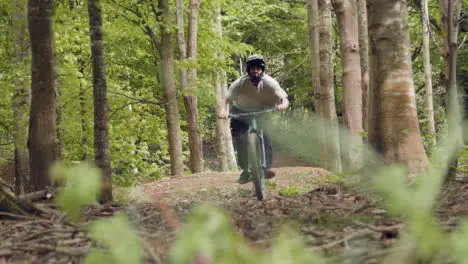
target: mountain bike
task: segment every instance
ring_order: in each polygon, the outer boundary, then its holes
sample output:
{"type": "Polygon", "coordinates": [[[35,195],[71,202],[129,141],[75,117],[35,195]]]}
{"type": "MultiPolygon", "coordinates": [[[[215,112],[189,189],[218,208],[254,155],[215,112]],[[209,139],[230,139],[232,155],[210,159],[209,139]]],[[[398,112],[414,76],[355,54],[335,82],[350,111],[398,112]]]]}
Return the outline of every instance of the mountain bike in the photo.
{"type": "Polygon", "coordinates": [[[253,183],[256,197],[260,201],[264,199],[265,195],[265,178],[266,160],[263,129],[258,127],[257,122],[257,117],[263,114],[277,110],[275,108],[254,112],[231,114],[229,114],[229,117],[234,118],[246,118],[249,120],[248,141],[248,156],[249,168],[253,183]]]}

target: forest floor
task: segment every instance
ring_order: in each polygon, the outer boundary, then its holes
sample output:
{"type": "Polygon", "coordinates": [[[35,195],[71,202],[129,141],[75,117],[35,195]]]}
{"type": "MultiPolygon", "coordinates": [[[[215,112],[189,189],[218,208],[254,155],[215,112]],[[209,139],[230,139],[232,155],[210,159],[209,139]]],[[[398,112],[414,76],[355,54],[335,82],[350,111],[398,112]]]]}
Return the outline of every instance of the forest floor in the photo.
{"type": "MultiPolygon", "coordinates": [[[[261,249],[269,247],[282,224],[293,221],[298,229],[306,238],[307,245],[329,258],[330,263],[338,263],[342,255],[337,253],[348,252],[355,258],[353,263],[375,263],[391,251],[400,231],[404,226],[404,220],[389,216],[378,199],[350,189],[336,182],[329,172],[323,169],[303,166],[300,162],[291,166],[273,168],[277,175],[274,179],[268,181],[266,199],[260,202],[254,197],[251,184],[240,185],[235,182],[239,173],[208,172],[183,177],[169,178],[135,187],[128,194],[126,203],[90,207],[83,211],[83,223],[78,225],[70,223],[63,215],[48,218],[24,217],[3,214],[3,218],[11,218],[0,221],[0,263],[80,263],[92,244],[85,228],[90,221],[108,217],[122,210],[128,215],[133,226],[137,231],[145,248],[146,263],[167,263],[167,257],[178,230],[194,206],[204,203],[209,203],[224,209],[228,212],[238,232],[248,240],[252,246],[261,249]]],[[[440,197],[440,203],[435,212],[445,229],[450,232],[458,228],[459,219],[468,212],[468,187],[460,184],[452,184],[445,188],[440,197]]]]}

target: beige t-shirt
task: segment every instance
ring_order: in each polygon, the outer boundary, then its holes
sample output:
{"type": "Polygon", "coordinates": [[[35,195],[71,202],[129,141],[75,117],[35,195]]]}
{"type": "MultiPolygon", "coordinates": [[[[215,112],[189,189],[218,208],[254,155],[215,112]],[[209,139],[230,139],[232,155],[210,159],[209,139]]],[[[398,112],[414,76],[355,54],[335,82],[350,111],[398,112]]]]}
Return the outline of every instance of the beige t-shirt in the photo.
{"type": "Polygon", "coordinates": [[[287,99],[287,93],[281,88],[279,84],[275,79],[265,73],[260,82],[256,88],[247,74],[243,76],[231,84],[228,90],[227,97],[234,107],[238,108],[239,110],[247,112],[260,111],[265,109],[272,108],[281,102],[281,99],[287,99]]]}

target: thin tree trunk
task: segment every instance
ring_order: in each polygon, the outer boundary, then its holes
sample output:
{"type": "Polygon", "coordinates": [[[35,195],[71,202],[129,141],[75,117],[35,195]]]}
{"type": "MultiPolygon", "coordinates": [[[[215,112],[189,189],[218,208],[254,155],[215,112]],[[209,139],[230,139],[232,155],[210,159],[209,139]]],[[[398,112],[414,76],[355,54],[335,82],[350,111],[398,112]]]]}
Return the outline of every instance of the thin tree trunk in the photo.
{"type": "MultiPolygon", "coordinates": [[[[308,0],[307,3],[308,28],[309,36],[309,47],[311,55],[312,63],[312,84],[315,95],[320,95],[322,90],[321,83],[321,70],[320,45],[319,13],[318,6],[318,0],[308,0]]],[[[318,132],[322,135],[321,148],[322,149],[320,157],[323,164],[328,164],[330,158],[336,158],[329,155],[327,148],[327,142],[325,142],[327,130],[323,119],[319,119],[318,132]]],[[[318,114],[323,118],[325,109],[324,108],[324,104],[320,101],[321,97],[316,97],[315,108],[318,114]]]]}
{"type": "Polygon", "coordinates": [[[242,58],[239,58],[239,76],[243,76],[244,69],[242,61],[242,58]]]}
{"type": "MultiPolygon", "coordinates": [[[[220,119],[218,118],[216,123],[217,127],[218,155],[220,162],[221,166],[221,171],[229,171],[229,163],[227,142],[226,137],[229,132],[229,125],[227,120],[220,119]]],[[[222,110],[222,102],[224,93],[223,92],[224,87],[223,86],[222,78],[224,78],[224,71],[220,70],[220,67],[215,66],[214,72],[214,83],[216,95],[216,111],[217,117],[222,110]]],[[[214,29],[220,39],[222,39],[221,7],[218,7],[216,11],[216,21],[214,29]]],[[[216,57],[223,59],[222,51],[217,51],[215,54],[216,57]]]]}
{"type": "MultiPolygon", "coordinates": [[[[223,171],[228,170],[237,170],[237,163],[230,129],[230,125],[227,120],[217,119],[217,129],[219,149],[222,166],[223,171]]],[[[217,115],[221,109],[220,108],[221,99],[225,97],[228,87],[227,89],[226,73],[221,67],[217,67],[216,72],[215,81],[217,109],[217,115]]],[[[221,20],[222,16],[220,7],[218,7],[216,13],[216,19],[215,30],[217,33],[219,38],[222,39],[223,37],[222,21],[221,20]]],[[[217,51],[216,55],[220,60],[224,61],[224,55],[221,51],[217,51]]]]}
{"type": "MultiPolygon", "coordinates": [[[[231,132],[230,124],[226,121],[225,125],[226,133],[225,139],[227,148],[227,152],[229,168],[232,172],[234,170],[238,170],[237,160],[235,151],[233,143],[233,140],[231,132]]],[[[226,96],[228,91],[227,76],[225,71],[222,71],[222,95],[224,99],[226,96]]]]}
{"type": "Polygon", "coordinates": [[[328,129],[327,134],[323,134],[325,140],[327,141],[322,146],[321,156],[324,160],[324,166],[331,171],[337,173],[342,171],[340,151],[338,124],[335,101],[333,74],[333,62],[332,37],[333,27],[332,29],[331,4],[329,0],[322,1],[318,1],[319,17],[319,29],[320,40],[319,44],[320,70],[320,88],[315,92],[316,106],[316,110],[321,118],[326,121],[324,127],[328,129]]]}
{"type": "Polygon", "coordinates": [[[30,112],[29,131],[28,146],[30,157],[31,183],[32,190],[39,190],[52,184],[49,175],[49,171],[51,167],[56,160],[57,143],[56,132],[56,97],[57,77],[52,24],[52,19],[55,9],[55,2],[51,0],[46,1],[42,0],[29,0],[28,9],[28,23],[31,46],[32,60],[31,92],[32,96],[30,112]]]}
{"type": "MultiPolygon", "coordinates": [[[[179,53],[179,60],[185,60],[187,57],[186,45],[185,41],[184,30],[184,1],[182,0],[176,0],[176,22],[177,26],[176,35],[177,42],[179,53]]],[[[187,71],[185,68],[181,67],[179,70],[179,77],[180,85],[183,92],[187,89],[187,71]]]]}
{"type": "Polygon", "coordinates": [[[318,91],[320,88],[320,42],[319,23],[318,0],[308,0],[307,3],[308,20],[309,38],[309,46],[311,54],[312,62],[312,81],[313,89],[318,91]]]}
{"type": "MultiPolygon", "coordinates": [[[[80,82],[79,99],[80,104],[81,138],[81,160],[84,161],[88,159],[87,153],[88,147],[88,132],[86,118],[86,100],[85,87],[83,87],[81,80],[80,82]]],[[[79,60],[78,62],[79,66],[79,71],[81,75],[78,79],[84,78],[84,69],[85,65],[83,60],[79,60]]]]}
{"type": "Polygon", "coordinates": [[[448,179],[455,179],[458,165],[458,151],[463,145],[462,130],[460,125],[462,120],[461,116],[457,85],[456,68],[458,49],[458,35],[460,12],[460,8],[461,4],[459,0],[440,0],[440,6],[442,21],[442,33],[444,40],[444,50],[445,72],[446,94],[446,113],[448,121],[448,128],[451,136],[456,137],[457,151],[452,154],[451,167],[448,174],[448,179]]]}
{"type": "MultiPolygon", "coordinates": [[[[197,100],[196,96],[188,94],[192,91],[186,90],[190,87],[195,87],[196,85],[197,74],[196,69],[191,69],[187,75],[187,69],[181,68],[179,71],[181,89],[186,94],[184,97],[184,104],[186,109],[188,126],[191,171],[195,173],[203,171],[203,155],[202,142],[198,127],[198,117],[197,100]]],[[[197,32],[198,14],[199,2],[194,4],[190,1],[189,37],[189,56],[191,60],[196,60],[197,40],[197,32]]],[[[183,0],[176,0],[177,15],[176,19],[177,23],[177,41],[179,52],[179,60],[183,60],[187,59],[187,48],[185,43],[184,30],[184,17],[183,0]]]]}
{"type": "Polygon", "coordinates": [[[342,68],[343,102],[342,107],[343,123],[352,135],[346,139],[349,142],[341,146],[346,146],[342,149],[343,157],[343,167],[353,170],[359,167],[360,161],[360,155],[355,151],[362,143],[362,138],[360,134],[362,131],[362,83],[359,50],[358,23],[356,15],[356,4],[355,0],[332,0],[332,2],[339,26],[340,38],[340,44],[342,68]]]}
{"type": "MultiPolygon", "coordinates": [[[[64,150],[64,142],[61,131],[62,131],[61,122],[62,124],[62,110],[57,104],[56,113],[56,129],[57,143],[56,160],[60,160],[64,157],[62,157],[64,150]]],[[[56,96],[59,98],[61,95],[61,90],[59,86],[57,86],[56,92],[56,96]]],[[[57,67],[57,71],[58,73],[58,69],[57,67]]]]}
{"type": "Polygon", "coordinates": [[[369,126],[369,141],[373,146],[383,157],[388,162],[405,164],[408,168],[410,175],[424,170],[428,165],[428,160],[424,150],[416,112],[416,104],[409,48],[409,34],[407,20],[406,1],[402,0],[393,1],[379,0],[369,0],[368,5],[369,37],[370,45],[370,65],[371,73],[370,77],[369,126]]]}
{"type": "Polygon", "coordinates": [[[451,123],[456,136],[459,137],[458,141],[461,146],[463,144],[462,135],[460,129],[461,116],[458,92],[457,83],[457,66],[458,44],[459,23],[460,19],[461,3],[459,0],[448,0],[449,4],[448,38],[447,42],[448,48],[448,80],[447,85],[448,101],[449,109],[453,110],[454,117],[451,123]]]}
{"type": "Polygon", "coordinates": [[[426,92],[425,96],[425,100],[426,108],[425,106],[426,114],[426,118],[428,121],[428,133],[431,137],[432,146],[436,146],[436,137],[435,126],[433,105],[432,82],[432,72],[430,58],[430,26],[428,8],[428,0],[421,0],[421,4],[423,33],[423,54],[424,64],[425,86],[426,92]]]}
{"type": "Polygon", "coordinates": [[[112,201],[112,178],[110,160],[109,140],[108,117],[108,111],[107,88],[105,69],[103,36],[100,4],[99,0],[88,0],[88,7],[91,47],[91,51],[93,75],[93,87],[94,109],[94,139],[95,161],[98,168],[102,169],[103,177],[103,184],[100,195],[100,202],[107,203],[112,201]]]}
{"type": "Polygon", "coordinates": [[[29,174],[29,155],[27,146],[28,124],[28,113],[30,105],[30,92],[28,78],[27,79],[28,70],[26,64],[26,57],[30,56],[27,27],[27,0],[13,0],[13,17],[12,21],[13,29],[13,38],[15,59],[19,69],[22,69],[22,78],[18,78],[15,91],[13,98],[13,111],[15,119],[14,131],[15,153],[15,191],[17,195],[22,194],[28,190],[29,174]]]}
{"type": "Polygon", "coordinates": [[[368,106],[369,74],[369,64],[368,33],[367,10],[366,4],[366,0],[358,0],[357,11],[358,9],[358,17],[359,39],[360,60],[361,68],[362,94],[362,112],[363,128],[366,133],[368,130],[368,106]]]}
{"type": "MultiPolygon", "coordinates": [[[[197,83],[197,69],[193,66],[188,72],[188,92],[184,97],[184,102],[187,113],[190,159],[190,165],[192,173],[198,173],[203,171],[203,152],[202,139],[198,125],[198,111],[197,98],[195,94],[197,83]]],[[[189,0],[189,7],[190,11],[188,29],[188,59],[192,61],[194,65],[197,60],[197,45],[198,23],[198,17],[200,2],[200,0],[189,0]]]]}
{"type": "MultiPolygon", "coordinates": [[[[228,171],[229,169],[226,140],[226,135],[228,131],[225,128],[228,120],[220,119],[218,118],[216,122],[217,130],[218,157],[220,161],[220,167],[221,171],[228,171]]],[[[217,117],[222,110],[223,91],[222,82],[221,78],[223,78],[222,74],[217,71],[214,74],[214,83],[216,95],[216,111],[217,117]]]]}
{"type": "Polygon", "coordinates": [[[171,173],[173,176],[178,175],[183,175],[184,171],[184,168],[182,152],[182,141],[180,131],[180,125],[178,104],[175,84],[173,78],[173,70],[172,37],[172,33],[166,29],[171,28],[171,19],[168,0],[159,0],[158,6],[162,13],[158,18],[159,19],[161,34],[161,45],[159,50],[161,61],[161,76],[166,115],[166,121],[168,129],[169,150],[171,162],[171,173]]]}

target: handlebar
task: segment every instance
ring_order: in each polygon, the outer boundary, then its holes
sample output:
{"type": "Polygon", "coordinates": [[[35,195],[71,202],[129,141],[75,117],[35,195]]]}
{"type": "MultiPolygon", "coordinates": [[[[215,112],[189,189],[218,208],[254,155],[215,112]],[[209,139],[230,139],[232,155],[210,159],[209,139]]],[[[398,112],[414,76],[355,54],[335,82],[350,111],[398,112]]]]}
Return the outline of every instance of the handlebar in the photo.
{"type": "Polygon", "coordinates": [[[272,112],[277,110],[277,108],[275,107],[273,108],[271,108],[259,111],[253,112],[249,112],[243,113],[231,114],[231,113],[227,116],[230,117],[238,118],[241,117],[252,117],[267,113],[272,112]]]}

